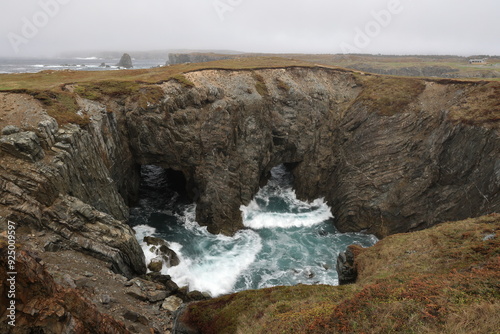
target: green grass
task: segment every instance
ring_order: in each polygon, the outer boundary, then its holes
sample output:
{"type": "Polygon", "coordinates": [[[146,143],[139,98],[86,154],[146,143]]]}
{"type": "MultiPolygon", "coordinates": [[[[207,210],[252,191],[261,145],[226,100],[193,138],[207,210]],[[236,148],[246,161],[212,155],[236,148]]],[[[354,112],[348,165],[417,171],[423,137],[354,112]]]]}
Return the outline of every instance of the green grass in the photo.
{"type": "Polygon", "coordinates": [[[500,215],[495,214],[458,222],[445,223],[427,230],[387,237],[371,248],[354,247],[359,275],[356,284],[338,287],[316,285],[310,286],[278,287],[260,290],[247,291],[189,305],[182,320],[205,333],[436,333],[495,333],[500,327],[500,247],[500,215]]]}
{"type": "Polygon", "coordinates": [[[146,108],[149,103],[158,103],[163,98],[164,94],[160,87],[153,85],[140,83],[133,81],[98,81],[96,82],[86,82],[76,85],[74,92],[84,98],[96,101],[105,102],[110,99],[129,99],[130,101],[138,103],[139,107],[146,108]]]}
{"type": "Polygon", "coordinates": [[[258,93],[263,97],[268,97],[269,95],[269,90],[265,82],[265,80],[263,76],[259,74],[254,72],[253,75],[254,78],[256,82],[255,84],[255,88],[258,93]]]}
{"type": "Polygon", "coordinates": [[[195,87],[195,84],[193,82],[186,78],[187,77],[183,74],[177,74],[172,76],[172,79],[176,81],[181,84],[184,88],[191,88],[195,87]]]}
{"type": "Polygon", "coordinates": [[[298,66],[305,67],[314,67],[314,64],[304,61],[274,57],[256,57],[254,58],[241,58],[201,63],[183,64],[157,68],[148,69],[105,71],[44,71],[37,73],[0,74],[0,91],[7,91],[17,89],[57,90],[61,85],[73,83],[76,84],[89,83],[94,83],[100,81],[129,81],[141,83],[159,83],[174,79],[178,75],[195,71],[208,69],[243,70],[250,70],[270,68],[278,68],[298,66]]]}
{"type": "Polygon", "coordinates": [[[450,119],[468,124],[483,125],[496,125],[500,120],[500,82],[479,82],[467,95],[464,101],[459,105],[454,106],[450,111],[450,119]]]}
{"type": "Polygon", "coordinates": [[[401,112],[425,90],[425,85],[422,80],[410,78],[368,75],[370,76],[355,75],[357,83],[363,87],[363,89],[357,100],[374,111],[385,116],[391,116],[397,113],[401,112]]]}
{"type": "Polygon", "coordinates": [[[83,126],[87,125],[90,121],[87,116],[81,116],[77,114],[79,108],[74,95],[66,91],[53,91],[31,90],[22,89],[14,91],[17,93],[22,93],[30,95],[37,100],[41,102],[48,114],[56,119],[60,125],[71,123],[83,126]]]}

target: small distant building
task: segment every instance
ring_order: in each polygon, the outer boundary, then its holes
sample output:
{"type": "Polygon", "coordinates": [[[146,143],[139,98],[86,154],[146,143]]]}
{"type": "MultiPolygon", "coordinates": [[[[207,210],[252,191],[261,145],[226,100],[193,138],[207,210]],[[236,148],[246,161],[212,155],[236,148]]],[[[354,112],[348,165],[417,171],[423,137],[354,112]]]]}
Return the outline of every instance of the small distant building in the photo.
{"type": "Polygon", "coordinates": [[[485,64],[487,63],[486,59],[470,59],[469,62],[469,64],[485,64]]]}

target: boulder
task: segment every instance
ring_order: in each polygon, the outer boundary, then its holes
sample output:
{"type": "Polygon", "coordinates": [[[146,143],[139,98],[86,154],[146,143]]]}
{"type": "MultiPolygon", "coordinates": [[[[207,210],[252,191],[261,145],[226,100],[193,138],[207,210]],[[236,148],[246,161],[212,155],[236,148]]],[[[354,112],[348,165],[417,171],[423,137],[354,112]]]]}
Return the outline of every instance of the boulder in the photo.
{"type": "Polygon", "coordinates": [[[161,258],[155,257],[157,258],[152,259],[150,263],[148,265],[148,269],[153,272],[161,272],[163,265],[163,259],[161,258]]]}
{"type": "Polygon", "coordinates": [[[354,263],[354,254],[351,248],[352,247],[348,247],[345,252],[342,252],[338,255],[336,269],[338,274],[339,284],[341,285],[346,284],[355,283],[357,276],[357,271],[356,267],[354,263]]]}
{"type": "Polygon", "coordinates": [[[126,289],[126,293],[131,296],[141,301],[148,301],[151,303],[155,303],[160,301],[164,299],[169,295],[170,291],[166,289],[163,284],[159,284],[152,282],[139,278],[135,278],[130,281],[131,285],[126,289]]]}
{"type": "MultiPolygon", "coordinates": [[[[21,132],[15,133],[15,132],[0,138],[0,146],[1,150],[13,156],[24,160],[30,162],[35,162],[43,159],[45,155],[38,137],[35,133],[31,131],[21,132]]],[[[8,133],[15,130],[11,129],[6,131],[8,133]]]]}
{"type": "Polygon", "coordinates": [[[180,262],[179,258],[175,252],[169,248],[169,244],[165,240],[158,238],[150,236],[146,236],[143,240],[150,247],[150,251],[154,253],[159,256],[151,261],[148,267],[151,271],[155,271],[157,272],[161,271],[161,267],[157,262],[160,261],[157,259],[163,259],[168,267],[177,266],[180,262]],[[160,268],[159,270],[154,270],[149,268],[150,264],[154,269],[160,268]]]}
{"type": "Polygon", "coordinates": [[[169,296],[171,297],[166,298],[163,303],[162,305],[162,309],[167,310],[171,312],[173,312],[177,311],[182,304],[184,302],[179,297],[173,296],[169,296]]]}
{"type": "Polygon", "coordinates": [[[20,131],[20,129],[16,126],[10,125],[6,125],[2,130],[2,135],[9,135],[17,133],[21,132],[20,131]]]}

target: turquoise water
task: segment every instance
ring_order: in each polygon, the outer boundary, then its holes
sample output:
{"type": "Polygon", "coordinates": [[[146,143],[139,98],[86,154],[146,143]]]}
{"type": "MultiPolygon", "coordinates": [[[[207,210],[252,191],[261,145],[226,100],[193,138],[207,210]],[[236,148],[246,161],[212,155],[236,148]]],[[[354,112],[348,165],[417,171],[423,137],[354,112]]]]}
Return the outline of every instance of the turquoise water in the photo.
{"type": "Polygon", "coordinates": [[[249,205],[241,207],[244,224],[248,229],[240,231],[233,237],[210,234],[195,222],[195,205],[187,203],[176,193],[168,189],[168,181],[162,180],[161,169],[147,165],[143,170],[144,185],[146,189],[139,205],[131,211],[131,221],[148,259],[155,257],[142,242],[144,236],[153,235],[168,241],[171,247],[178,255],[181,260],[180,266],[163,269],[162,273],[169,275],[180,286],[188,286],[192,290],[208,292],[213,296],[239,291],[280,285],[311,284],[321,284],[338,285],[338,279],[335,266],[338,253],[351,244],[358,244],[365,247],[373,245],[377,240],[374,236],[357,233],[338,233],[333,226],[333,217],[327,204],[321,198],[309,203],[298,200],[291,186],[293,180],[283,165],[271,170],[272,176],[267,185],[261,189],[249,205]]]}

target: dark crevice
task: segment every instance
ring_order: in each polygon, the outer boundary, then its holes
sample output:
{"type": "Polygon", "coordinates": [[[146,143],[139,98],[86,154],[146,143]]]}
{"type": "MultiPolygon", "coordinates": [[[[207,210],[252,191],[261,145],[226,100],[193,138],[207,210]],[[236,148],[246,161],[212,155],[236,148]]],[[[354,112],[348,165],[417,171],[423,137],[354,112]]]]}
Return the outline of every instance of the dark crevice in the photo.
{"type": "Polygon", "coordinates": [[[139,204],[142,199],[146,199],[156,207],[171,207],[172,209],[180,205],[190,203],[192,197],[188,195],[187,186],[187,180],[182,172],[171,169],[167,169],[153,165],[143,165],[141,168],[141,175],[139,191],[139,204]]]}

